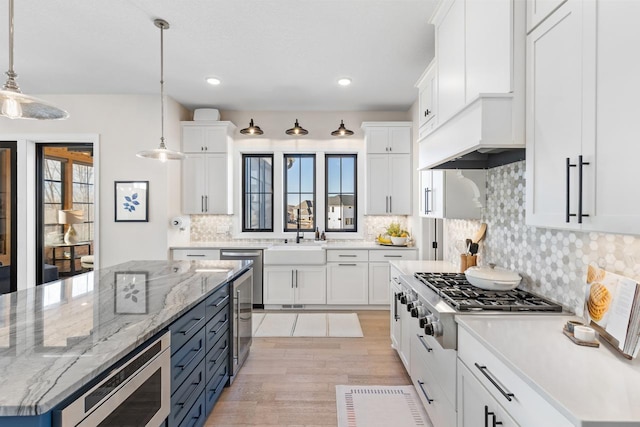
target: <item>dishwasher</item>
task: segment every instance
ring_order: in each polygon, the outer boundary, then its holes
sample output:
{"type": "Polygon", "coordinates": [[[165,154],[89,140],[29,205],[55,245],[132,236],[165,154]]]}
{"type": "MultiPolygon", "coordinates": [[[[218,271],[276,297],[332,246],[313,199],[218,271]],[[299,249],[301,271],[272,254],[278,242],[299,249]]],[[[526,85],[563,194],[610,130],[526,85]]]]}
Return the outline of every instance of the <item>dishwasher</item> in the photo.
{"type": "Polygon", "coordinates": [[[220,260],[253,260],[253,281],[252,300],[253,308],[264,308],[263,299],[263,253],[262,249],[220,249],[220,260]]]}

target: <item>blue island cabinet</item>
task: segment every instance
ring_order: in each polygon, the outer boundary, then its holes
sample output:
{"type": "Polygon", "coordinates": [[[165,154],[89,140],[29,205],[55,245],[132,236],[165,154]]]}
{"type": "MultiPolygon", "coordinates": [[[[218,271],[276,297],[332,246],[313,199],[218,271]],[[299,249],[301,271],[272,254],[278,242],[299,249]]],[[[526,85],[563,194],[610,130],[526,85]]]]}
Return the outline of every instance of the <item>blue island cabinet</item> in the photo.
{"type": "Polygon", "coordinates": [[[168,427],[185,426],[192,427],[203,426],[207,417],[229,380],[230,366],[230,325],[231,311],[229,285],[228,282],[216,290],[202,302],[169,326],[171,335],[171,412],[168,419],[168,427]]]}

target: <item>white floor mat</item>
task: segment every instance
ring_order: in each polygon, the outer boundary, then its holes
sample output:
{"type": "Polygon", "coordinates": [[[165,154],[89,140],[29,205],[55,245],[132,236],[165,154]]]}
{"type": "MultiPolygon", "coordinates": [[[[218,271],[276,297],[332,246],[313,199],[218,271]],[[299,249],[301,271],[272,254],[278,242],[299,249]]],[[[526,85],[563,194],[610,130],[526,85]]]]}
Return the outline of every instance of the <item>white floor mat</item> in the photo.
{"type": "Polygon", "coordinates": [[[363,333],[356,313],[254,313],[252,319],[254,334],[255,337],[285,337],[289,336],[296,337],[363,337],[363,333]]]}
{"type": "Polygon", "coordinates": [[[338,421],[338,427],[412,427],[416,426],[427,427],[433,427],[417,395],[413,386],[355,386],[337,385],[336,390],[336,397],[338,421]]]}
{"type": "Polygon", "coordinates": [[[292,335],[297,317],[297,314],[293,313],[268,313],[263,318],[255,334],[256,337],[287,337],[292,335]]]}

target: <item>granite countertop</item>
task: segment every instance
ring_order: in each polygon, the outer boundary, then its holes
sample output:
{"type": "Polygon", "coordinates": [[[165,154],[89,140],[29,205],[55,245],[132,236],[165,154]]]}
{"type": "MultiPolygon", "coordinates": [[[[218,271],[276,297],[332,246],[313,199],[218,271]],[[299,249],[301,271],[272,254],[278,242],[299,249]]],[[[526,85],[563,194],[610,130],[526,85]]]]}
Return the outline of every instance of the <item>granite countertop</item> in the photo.
{"type": "Polygon", "coordinates": [[[417,272],[432,272],[437,273],[454,272],[459,272],[459,266],[458,266],[446,261],[436,261],[414,260],[412,261],[391,261],[391,265],[397,268],[403,275],[412,275],[417,272]]]}
{"type": "MultiPolygon", "coordinates": [[[[192,242],[188,244],[172,246],[168,249],[226,249],[230,248],[239,249],[267,249],[275,245],[284,245],[283,238],[276,241],[261,242],[239,241],[223,241],[201,242],[192,242]]],[[[308,241],[304,241],[299,245],[320,245],[326,249],[359,249],[382,250],[386,249],[397,250],[417,250],[417,247],[404,247],[378,244],[372,241],[338,241],[334,240],[326,241],[317,241],[312,240],[308,241]]],[[[296,245],[294,237],[293,242],[289,239],[288,245],[296,245]]]]}
{"type": "Polygon", "coordinates": [[[533,318],[529,316],[485,316],[459,315],[455,317],[460,327],[468,331],[546,400],[576,425],[611,425],[615,423],[629,423],[623,425],[640,425],[640,360],[626,360],[611,346],[602,340],[599,348],[578,346],[563,335],[562,328],[568,319],[579,320],[575,317],[563,316],[546,316],[533,318]]]}
{"type": "Polygon", "coordinates": [[[39,415],[47,412],[130,352],[166,327],[184,313],[201,301],[214,289],[251,266],[251,261],[131,261],[113,267],[79,275],[21,291],[0,296],[0,416],[39,415]],[[130,283],[134,275],[139,284],[136,304],[126,297],[128,290],[124,281],[130,283]]]}

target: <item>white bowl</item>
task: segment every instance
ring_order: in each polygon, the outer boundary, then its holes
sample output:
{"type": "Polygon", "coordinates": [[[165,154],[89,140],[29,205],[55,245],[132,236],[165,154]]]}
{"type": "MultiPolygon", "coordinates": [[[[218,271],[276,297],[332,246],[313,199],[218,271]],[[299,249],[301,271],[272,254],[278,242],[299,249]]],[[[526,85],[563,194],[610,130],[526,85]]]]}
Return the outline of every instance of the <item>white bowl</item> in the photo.
{"type": "Polygon", "coordinates": [[[471,284],[482,289],[489,290],[511,290],[516,288],[519,284],[521,280],[521,276],[517,273],[513,271],[498,267],[493,266],[487,267],[474,266],[469,268],[464,272],[467,279],[471,284]]]}
{"type": "Polygon", "coordinates": [[[392,244],[396,246],[401,246],[406,244],[407,238],[405,237],[391,237],[392,244]]]}

